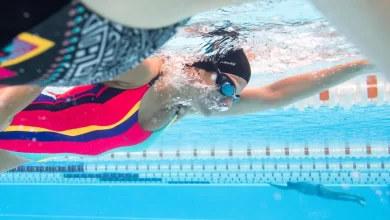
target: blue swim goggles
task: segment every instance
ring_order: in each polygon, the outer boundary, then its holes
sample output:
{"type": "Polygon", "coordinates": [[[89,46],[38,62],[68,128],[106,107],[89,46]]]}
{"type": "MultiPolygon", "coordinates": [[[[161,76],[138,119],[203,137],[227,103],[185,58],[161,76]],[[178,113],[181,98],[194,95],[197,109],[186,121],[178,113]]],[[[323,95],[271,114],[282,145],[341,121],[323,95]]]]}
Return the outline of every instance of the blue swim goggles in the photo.
{"type": "Polygon", "coordinates": [[[237,95],[236,93],[236,89],[233,82],[230,77],[229,77],[225,74],[221,72],[217,65],[217,64],[214,63],[214,67],[217,73],[216,83],[219,88],[219,92],[223,95],[228,97],[232,97],[233,98],[232,102],[235,103],[240,100],[240,95],[237,95]]]}

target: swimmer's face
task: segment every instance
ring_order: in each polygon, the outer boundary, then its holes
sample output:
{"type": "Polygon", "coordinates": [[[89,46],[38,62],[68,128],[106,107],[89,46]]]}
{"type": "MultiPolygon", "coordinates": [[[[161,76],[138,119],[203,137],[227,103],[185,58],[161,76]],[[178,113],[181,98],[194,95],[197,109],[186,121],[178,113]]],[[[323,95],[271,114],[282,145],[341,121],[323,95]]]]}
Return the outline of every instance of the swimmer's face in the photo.
{"type": "MultiPolygon", "coordinates": [[[[217,73],[215,72],[209,72],[202,69],[192,67],[188,70],[189,78],[192,88],[191,94],[192,98],[192,107],[205,116],[210,116],[215,112],[219,112],[228,110],[233,104],[233,97],[226,96],[222,94],[219,90],[217,83],[216,85],[217,73]]],[[[230,78],[235,87],[236,95],[240,95],[243,90],[247,86],[247,82],[243,78],[227,73],[222,73],[230,78]]]]}

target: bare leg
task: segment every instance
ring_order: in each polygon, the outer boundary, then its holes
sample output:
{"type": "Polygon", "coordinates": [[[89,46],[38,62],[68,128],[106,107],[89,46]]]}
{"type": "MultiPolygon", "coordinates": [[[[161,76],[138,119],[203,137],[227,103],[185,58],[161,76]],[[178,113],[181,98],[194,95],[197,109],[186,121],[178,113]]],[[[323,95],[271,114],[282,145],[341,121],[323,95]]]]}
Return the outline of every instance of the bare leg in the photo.
{"type": "Polygon", "coordinates": [[[366,205],[365,204],[365,199],[350,198],[346,197],[321,197],[325,199],[336,200],[343,201],[352,202],[356,203],[362,206],[366,205]]]}
{"type": "Polygon", "coordinates": [[[365,199],[361,196],[355,194],[343,192],[332,190],[323,186],[321,186],[321,190],[322,196],[320,197],[327,199],[337,200],[348,201],[357,203],[361,205],[364,205],[365,203],[365,199]]]}
{"type": "Polygon", "coordinates": [[[255,0],[197,0],[193,1],[173,0],[150,0],[146,1],[134,0],[81,0],[87,7],[102,16],[110,20],[124,25],[129,27],[140,28],[159,28],[173,24],[187,18],[206,11],[222,7],[257,1],[255,0]]]}
{"type": "Polygon", "coordinates": [[[7,151],[1,150],[0,151],[0,173],[2,173],[17,167],[23,164],[30,162],[30,160],[21,157],[13,154],[7,151]]]}

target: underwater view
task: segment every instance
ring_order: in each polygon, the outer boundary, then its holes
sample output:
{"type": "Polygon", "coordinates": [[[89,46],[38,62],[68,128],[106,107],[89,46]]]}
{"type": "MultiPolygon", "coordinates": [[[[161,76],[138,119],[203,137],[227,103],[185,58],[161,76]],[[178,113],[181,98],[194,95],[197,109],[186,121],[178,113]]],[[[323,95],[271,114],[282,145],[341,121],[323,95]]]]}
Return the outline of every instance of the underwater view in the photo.
{"type": "MultiPolygon", "coordinates": [[[[103,139],[88,146],[93,155],[80,156],[77,148],[84,140],[95,139],[83,133],[97,125],[81,127],[86,119],[107,120],[119,113],[99,114],[99,110],[87,110],[79,115],[69,110],[75,117],[71,119],[53,114],[39,115],[41,121],[56,120],[59,129],[76,124],[79,128],[46,136],[42,133],[52,131],[43,127],[38,135],[32,126],[12,125],[0,134],[0,147],[6,151],[12,137],[21,134],[26,152],[35,146],[40,146],[41,140],[57,140],[52,147],[67,146],[65,135],[81,137],[69,154],[48,155],[29,162],[0,174],[0,219],[20,220],[43,219],[214,220],[297,219],[301,220],[336,219],[390,219],[390,81],[374,69],[352,77],[307,97],[299,97],[289,104],[238,114],[212,116],[217,111],[225,112],[226,105],[218,106],[206,101],[199,102],[210,109],[196,108],[200,113],[179,120],[168,126],[162,125],[159,138],[139,131],[140,137],[154,142],[148,146],[134,142],[134,147],[112,148],[113,142],[128,140],[105,139],[105,133],[95,133],[103,139]]],[[[152,55],[164,58],[165,72],[181,72],[184,65],[203,55],[212,56],[224,50],[241,47],[250,63],[251,79],[246,88],[255,89],[299,74],[320,71],[341,64],[364,58],[361,52],[335,29],[329,21],[307,0],[271,0],[226,7],[207,11],[191,18],[185,26],[179,28],[177,34],[152,55]]],[[[59,99],[73,88],[48,86],[38,101],[46,105],[52,97],[59,99]]],[[[175,88],[186,89],[183,74],[177,74],[165,80],[175,88]]],[[[124,109],[124,101],[138,95],[125,95],[111,109],[124,109]]],[[[137,115],[141,121],[142,115],[131,108],[132,114],[126,112],[126,121],[137,115]]],[[[183,107],[189,100],[174,97],[183,107]]],[[[105,94],[102,87],[95,88],[98,94],[105,94]]],[[[205,100],[218,97],[197,95],[205,100]]],[[[234,98],[241,98],[236,92],[230,105],[234,107],[234,98]]],[[[118,126],[114,132],[122,132],[122,124],[118,126]]],[[[83,102],[82,98],[65,102],[83,102]]],[[[206,85],[198,90],[209,91],[206,85]]],[[[178,108],[177,112],[190,110],[178,108]]]]}

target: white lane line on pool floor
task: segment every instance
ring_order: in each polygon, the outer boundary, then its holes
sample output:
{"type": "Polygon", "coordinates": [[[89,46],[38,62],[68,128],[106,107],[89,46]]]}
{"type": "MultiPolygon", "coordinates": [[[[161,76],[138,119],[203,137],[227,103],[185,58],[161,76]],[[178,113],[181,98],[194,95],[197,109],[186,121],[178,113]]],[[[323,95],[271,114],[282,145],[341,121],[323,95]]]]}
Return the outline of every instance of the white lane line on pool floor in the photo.
{"type": "MultiPolygon", "coordinates": [[[[18,214],[0,214],[0,218],[3,217],[23,217],[36,218],[40,218],[61,219],[106,219],[127,220],[220,220],[218,219],[203,219],[183,218],[153,218],[133,217],[125,217],[105,216],[107,217],[99,216],[76,216],[56,215],[38,215],[18,214]]],[[[228,219],[223,219],[226,220],[230,220],[228,219]]]]}

